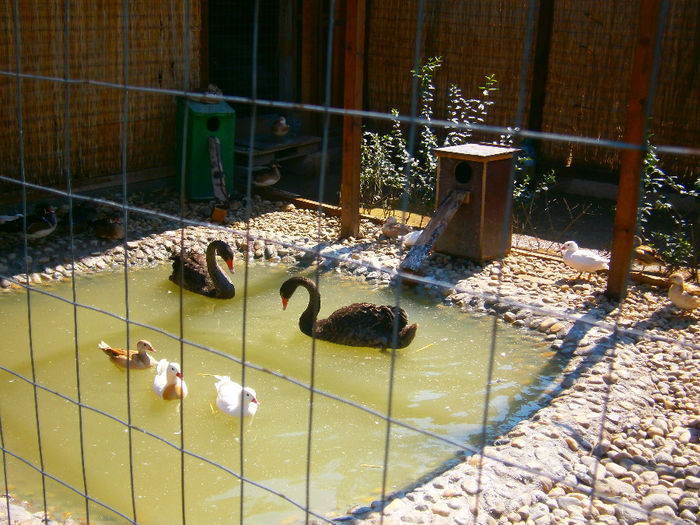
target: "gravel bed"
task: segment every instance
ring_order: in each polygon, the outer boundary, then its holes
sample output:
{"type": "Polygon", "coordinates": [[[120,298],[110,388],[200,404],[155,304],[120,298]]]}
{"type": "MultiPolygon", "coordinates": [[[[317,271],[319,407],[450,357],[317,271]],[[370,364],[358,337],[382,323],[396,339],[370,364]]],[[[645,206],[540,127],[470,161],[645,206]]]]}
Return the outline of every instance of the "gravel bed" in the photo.
{"type": "MultiPolygon", "coordinates": [[[[700,523],[700,360],[697,315],[680,315],[666,298],[666,290],[632,283],[621,306],[604,297],[605,280],[595,275],[590,282],[574,279],[576,272],[566,267],[560,259],[514,250],[505,259],[481,266],[435,253],[423,267],[431,283],[420,283],[444,303],[476,315],[496,315],[500,321],[538,332],[553,351],[568,358],[565,370],[547,392],[551,402],[476,455],[465,455],[447,470],[415,486],[387,494],[387,501],[350,509],[346,515],[328,517],[357,524],[383,524],[558,523],[700,523]]],[[[0,291],[10,294],[20,289],[13,281],[24,281],[28,267],[30,282],[49,286],[77,274],[123,268],[126,251],[130,267],[165,265],[184,234],[185,246],[203,250],[211,239],[224,238],[252,257],[291,266],[317,264],[315,255],[304,250],[320,250],[320,266],[325,270],[344,272],[377,286],[390,286],[403,253],[399,240],[382,235],[381,226],[364,220],[358,238],[336,241],[340,221],[283,203],[253,200],[249,242],[229,229],[246,232],[245,210],[230,211],[225,225],[187,227],[183,233],[177,220],[130,211],[127,242],[98,240],[90,231],[76,233],[72,245],[64,231],[28,245],[28,259],[23,258],[23,244],[10,238],[0,238],[0,291]]],[[[177,216],[178,200],[144,194],[135,196],[129,204],[177,216]]],[[[205,222],[209,212],[208,204],[189,204],[184,217],[205,222]]],[[[13,522],[21,511],[25,523],[39,523],[38,515],[14,505],[13,522]]],[[[7,523],[6,512],[0,507],[0,524],[7,523]]]]}

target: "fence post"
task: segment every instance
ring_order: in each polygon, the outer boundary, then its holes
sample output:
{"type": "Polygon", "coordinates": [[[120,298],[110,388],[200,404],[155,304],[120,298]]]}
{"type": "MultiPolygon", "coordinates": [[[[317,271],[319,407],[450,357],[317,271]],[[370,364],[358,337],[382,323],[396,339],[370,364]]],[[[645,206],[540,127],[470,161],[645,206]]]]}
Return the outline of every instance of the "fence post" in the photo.
{"type": "MultiPolygon", "coordinates": [[[[639,202],[640,180],[644,152],[640,149],[626,149],[622,151],[616,212],[615,216],[610,266],[606,294],[610,298],[620,300],[624,298],[626,291],[626,279],[631,261],[639,202]]],[[[640,13],[631,73],[624,142],[641,145],[645,144],[647,110],[649,91],[653,65],[653,53],[660,10],[660,0],[641,0],[640,13]]]]}
{"type": "MultiPolygon", "coordinates": [[[[356,237],[359,233],[360,178],[361,160],[362,118],[346,115],[343,119],[342,166],[342,175],[340,200],[341,206],[341,238],[352,236],[356,237]]],[[[362,110],[363,98],[363,76],[365,25],[365,0],[346,0],[345,45],[344,108],[362,110]]]]}

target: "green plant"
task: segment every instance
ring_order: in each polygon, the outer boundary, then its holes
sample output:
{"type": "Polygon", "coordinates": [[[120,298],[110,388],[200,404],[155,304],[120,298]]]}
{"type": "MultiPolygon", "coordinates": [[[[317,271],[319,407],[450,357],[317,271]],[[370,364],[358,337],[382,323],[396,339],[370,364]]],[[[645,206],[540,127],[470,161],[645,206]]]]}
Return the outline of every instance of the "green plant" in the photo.
{"type": "MultiPolygon", "coordinates": [[[[434,93],[433,76],[442,64],[441,57],[432,57],[411,73],[418,79],[420,102],[419,116],[424,121],[419,128],[414,155],[408,151],[397,110],[391,109],[394,119],[391,131],[385,134],[367,130],[363,134],[361,153],[361,203],[366,208],[382,207],[386,212],[393,208],[399,208],[405,190],[410,211],[427,214],[432,211],[435,198],[437,166],[437,158],[434,152],[440,141],[430,123],[433,116],[434,93]]],[[[453,85],[448,92],[448,118],[457,125],[447,130],[444,145],[463,144],[471,135],[470,124],[483,123],[493,102],[487,97],[497,89],[495,75],[488,75],[484,86],[479,87],[484,99],[464,99],[459,88],[453,85]]]]}
{"type": "Polygon", "coordinates": [[[693,218],[693,209],[683,210],[678,204],[674,204],[672,195],[697,201],[700,196],[700,183],[696,180],[693,187],[687,186],[677,179],[665,173],[659,166],[659,157],[650,137],[647,141],[647,148],[644,159],[642,193],[639,211],[640,233],[673,268],[688,267],[697,269],[697,226],[693,218]]]}

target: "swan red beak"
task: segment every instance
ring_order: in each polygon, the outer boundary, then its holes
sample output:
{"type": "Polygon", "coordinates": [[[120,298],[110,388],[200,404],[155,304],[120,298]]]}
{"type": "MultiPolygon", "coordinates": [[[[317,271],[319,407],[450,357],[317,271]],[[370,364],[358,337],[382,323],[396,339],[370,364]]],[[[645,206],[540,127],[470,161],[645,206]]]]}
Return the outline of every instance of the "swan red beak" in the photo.
{"type": "Polygon", "coordinates": [[[231,273],[235,273],[234,267],[233,264],[233,259],[228,259],[227,258],[226,263],[231,273]]]}
{"type": "Polygon", "coordinates": [[[281,296],[283,308],[283,310],[287,310],[286,309],[288,302],[288,298],[281,296]]]}

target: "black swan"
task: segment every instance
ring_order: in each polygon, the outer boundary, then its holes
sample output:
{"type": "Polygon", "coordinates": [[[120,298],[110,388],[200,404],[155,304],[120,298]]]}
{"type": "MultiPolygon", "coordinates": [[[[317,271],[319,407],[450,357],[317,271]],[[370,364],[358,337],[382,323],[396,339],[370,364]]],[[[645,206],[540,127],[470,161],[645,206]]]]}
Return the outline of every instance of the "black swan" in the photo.
{"type": "MultiPolygon", "coordinates": [[[[304,334],[311,336],[313,331],[318,339],[350,346],[378,347],[383,350],[392,347],[392,338],[396,308],[386,305],[378,305],[370,303],[354,303],[340,308],[331,314],[328,318],[317,320],[317,316],[320,310],[320,295],[315,284],[306,277],[297,276],[289,279],[282,284],[280,293],[284,310],[289,300],[299,285],[306,288],[309,293],[309,303],[299,320],[299,327],[304,334]]],[[[409,325],[407,315],[404,309],[398,307],[398,335],[396,348],[403,348],[409,345],[414,338],[418,327],[417,323],[409,325]]]]}
{"type": "Polygon", "coordinates": [[[234,273],[233,262],[234,254],[232,248],[222,240],[214,240],[207,246],[206,256],[195,252],[185,252],[182,257],[179,252],[171,256],[173,272],[168,279],[188,290],[209,297],[225,299],[233,298],[235,294],[235,288],[233,284],[219,267],[216,262],[217,255],[224,259],[231,273],[234,273]]]}

